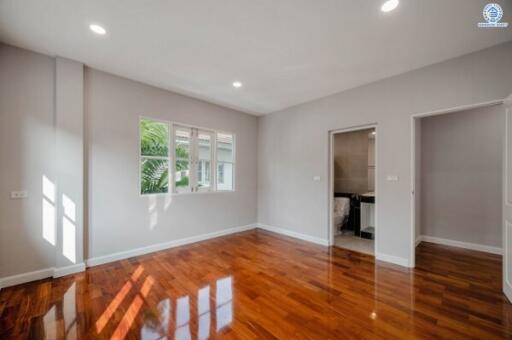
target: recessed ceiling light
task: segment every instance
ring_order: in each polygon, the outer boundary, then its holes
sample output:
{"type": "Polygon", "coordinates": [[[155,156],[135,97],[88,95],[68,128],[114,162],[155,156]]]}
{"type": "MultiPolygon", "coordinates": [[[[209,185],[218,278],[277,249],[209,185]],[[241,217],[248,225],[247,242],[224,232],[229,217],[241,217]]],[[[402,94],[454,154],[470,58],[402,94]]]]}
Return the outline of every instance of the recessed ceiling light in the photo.
{"type": "Polygon", "coordinates": [[[104,35],[106,34],[106,30],[103,27],[96,24],[92,24],[90,25],[89,26],[90,30],[99,35],[104,35]]]}
{"type": "Polygon", "coordinates": [[[242,87],[242,83],[239,81],[234,81],[232,84],[233,87],[238,88],[242,87]]]}
{"type": "Polygon", "coordinates": [[[384,2],[382,6],[381,7],[381,11],[384,12],[389,12],[393,10],[398,6],[399,2],[399,0],[389,0],[385,2],[384,2]]]}

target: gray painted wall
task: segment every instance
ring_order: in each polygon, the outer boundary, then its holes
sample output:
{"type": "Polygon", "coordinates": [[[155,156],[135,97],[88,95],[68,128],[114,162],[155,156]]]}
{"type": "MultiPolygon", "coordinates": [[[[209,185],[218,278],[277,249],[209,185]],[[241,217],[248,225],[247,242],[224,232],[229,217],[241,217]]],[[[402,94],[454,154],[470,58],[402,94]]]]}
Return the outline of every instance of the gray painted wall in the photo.
{"type": "Polygon", "coordinates": [[[55,165],[56,169],[57,217],[57,231],[56,260],[55,267],[59,268],[79,263],[83,263],[84,259],[83,219],[84,213],[84,143],[83,132],[84,128],[83,73],[84,68],[83,64],[70,60],[57,57],[55,61],[55,106],[56,152],[55,165]]]}
{"type": "Polygon", "coordinates": [[[503,106],[495,106],[424,118],[420,121],[422,126],[421,133],[421,234],[441,238],[502,248],[502,158],[503,128],[505,121],[503,106]]]}
{"type": "Polygon", "coordinates": [[[55,245],[43,238],[43,199],[42,185],[43,175],[53,182],[56,178],[56,170],[54,165],[55,153],[54,102],[54,90],[55,60],[49,57],[0,44],[0,256],[0,277],[51,267],[55,264],[55,245]],[[10,191],[26,190],[29,196],[25,199],[10,200],[10,191]]]}
{"type": "Polygon", "coordinates": [[[95,257],[169,241],[255,223],[257,219],[257,135],[258,123],[256,117],[187,97],[88,68],[85,73],[85,86],[88,172],[88,202],[89,210],[88,223],[89,257],[95,257]],[[140,115],[235,133],[236,137],[236,192],[201,193],[169,196],[138,196],[138,121],[140,115]]]}
{"type": "Polygon", "coordinates": [[[258,191],[258,218],[261,223],[324,239],[328,239],[328,131],[376,123],[378,134],[376,188],[378,199],[376,247],[377,257],[397,259],[402,263],[408,262],[413,253],[411,219],[411,115],[470,104],[503,99],[512,93],[512,42],[420,69],[268,115],[261,118],[259,134],[258,191]],[[398,182],[386,181],[387,175],[396,175],[400,178],[398,182]],[[323,178],[320,182],[312,181],[317,174],[323,178]]]}
{"type": "Polygon", "coordinates": [[[369,159],[370,143],[369,134],[374,129],[367,129],[358,131],[339,133],[334,135],[333,155],[334,161],[334,192],[357,193],[361,194],[375,190],[369,181],[369,159]]]}

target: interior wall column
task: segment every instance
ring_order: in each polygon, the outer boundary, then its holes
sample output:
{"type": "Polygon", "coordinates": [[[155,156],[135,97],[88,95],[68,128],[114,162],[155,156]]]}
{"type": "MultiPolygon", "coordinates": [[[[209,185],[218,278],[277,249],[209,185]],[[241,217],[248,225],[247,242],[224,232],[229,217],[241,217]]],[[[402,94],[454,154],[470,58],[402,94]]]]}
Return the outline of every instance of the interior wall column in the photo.
{"type": "Polygon", "coordinates": [[[83,222],[84,210],[84,175],[83,166],[84,144],[84,101],[83,97],[84,79],[84,68],[83,64],[57,56],[55,72],[55,117],[56,139],[56,155],[55,160],[57,192],[57,238],[55,270],[55,276],[60,276],[79,271],[84,270],[83,222]]]}

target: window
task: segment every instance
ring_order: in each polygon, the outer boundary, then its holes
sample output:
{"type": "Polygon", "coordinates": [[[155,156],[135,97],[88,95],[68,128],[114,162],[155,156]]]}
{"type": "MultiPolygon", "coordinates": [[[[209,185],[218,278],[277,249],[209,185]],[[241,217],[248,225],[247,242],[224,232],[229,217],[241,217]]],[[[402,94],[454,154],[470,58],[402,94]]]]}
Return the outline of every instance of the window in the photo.
{"type": "Polygon", "coordinates": [[[224,184],[224,164],[219,164],[218,167],[218,184],[224,184]]]}
{"type": "Polygon", "coordinates": [[[234,171],[235,167],[234,146],[234,134],[223,133],[176,124],[172,124],[172,130],[170,123],[144,118],[140,118],[140,190],[141,194],[154,194],[174,192],[179,193],[221,191],[234,191],[234,171]]]}
{"type": "Polygon", "coordinates": [[[187,192],[191,191],[190,175],[191,159],[190,155],[192,150],[191,149],[192,129],[184,127],[175,127],[174,137],[175,145],[175,188],[176,192],[187,192]]]}
{"type": "Polygon", "coordinates": [[[233,134],[221,133],[220,132],[216,134],[217,160],[217,190],[222,191],[228,191],[233,190],[234,186],[234,170],[235,166],[234,151],[234,138],[233,134]]]}
{"type": "Polygon", "coordinates": [[[169,153],[169,123],[145,118],[141,118],[139,123],[140,135],[140,162],[139,166],[140,176],[140,194],[148,194],[169,193],[169,166],[170,160],[169,153]]]}
{"type": "Polygon", "coordinates": [[[213,142],[213,133],[208,131],[202,130],[197,130],[197,158],[198,162],[197,173],[197,191],[211,191],[211,180],[210,176],[211,172],[211,163],[213,150],[212,146],[213,142]]]}

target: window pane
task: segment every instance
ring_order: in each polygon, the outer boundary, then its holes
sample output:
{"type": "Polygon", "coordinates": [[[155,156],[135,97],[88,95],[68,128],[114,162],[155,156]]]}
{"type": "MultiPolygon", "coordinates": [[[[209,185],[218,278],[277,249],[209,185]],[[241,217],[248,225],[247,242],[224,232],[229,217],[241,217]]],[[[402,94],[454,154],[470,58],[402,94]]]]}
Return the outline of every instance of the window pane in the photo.
{"type": "Polygon", "coordinates": [[[207,134],[199,134],[198,142],[199,150],[199,154],[198,156],[200,160],[211,160],[211,136],[207,134]]]}
{"type": "Polygon", "coordinates": [[[197,183],[198,187],[207,188],[211,186],[210,179],[211,166],[212,150],[212,138],[211,134],[199,132],[198,137],[198,150],[197,183]]]}
{"type": "Polygon", "coordinates": [[[169,134],[169,127],[167,123],[152,120],[148,119],[140,119],[140,139],[141,155],[146,156],[159,156],[166,157],[168,156],[169,134]]]}
{"type": "Polygon", "coordinates": [[[203,179],[202,172],[203,174],[203,162],[199,162],[198,165],[197,171],[198,169],[197,178],[198,182],[201,183],[203,179]]]}
{"type": "Polygon", "coordinates": [[[233,165],[232,163],[228,163],[218,162],[217,165],[217,190],[233,190],[233,165]]]}
{"type": "Polygon", "coordinates": [[[211,167],[210,169],[211,164],[210,161],[209,161],[202,160],[198,162],[197,171],[197,178],[198,186],[201,187],[205,188],[210,187],[210,177],[211,167]]]}
{"type": "Polygon", "coordinates": [[[185,160],[189,160],[190,142],[191,136],[190,129],[179,129],[179,127],[176,131],[175,135],[176,141],[175,139],[176,149],[176,158],[179,159],[185,160]]]}
{"type": "Polygon", "coordinates": [[[178,160],[176,161],[176,165],[175,184],[177,189],[182,188],[187,188],[189,185],[190,168],[190,164],[188,160],[178,160]]]}
{"type": "Polygon", "coordinates": [[[168,161],[163,159],[150,159],[142,157],[141,170],[141,194],[168,193],[168,182],[169,168],[168,161]]]}
{"type": "Polygon", "coordinates": [[[217,162],[234,162],[233,155],[233,135],[221,133],[217,133],[217,162]]]}

